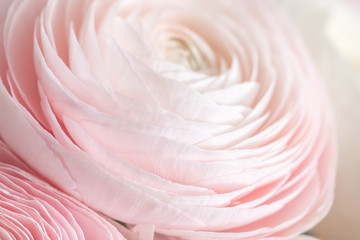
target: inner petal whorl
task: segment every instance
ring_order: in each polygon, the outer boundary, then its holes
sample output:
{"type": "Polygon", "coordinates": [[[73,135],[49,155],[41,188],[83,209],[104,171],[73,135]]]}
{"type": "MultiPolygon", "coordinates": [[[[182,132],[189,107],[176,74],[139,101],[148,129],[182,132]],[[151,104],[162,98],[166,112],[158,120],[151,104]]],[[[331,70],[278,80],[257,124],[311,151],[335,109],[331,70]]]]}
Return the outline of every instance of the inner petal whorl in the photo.
{"type": "Polygon", "coordinates": [[[159,33],[157,40],[157,47],[161,58],[174,63],[182,65],[191,71],[204,73],[208,75],[214,75],[219,74],[219,70],[218,57],[209,44],[202,37],[195,34],[190,31],[185,32],[177,30],[166,29],[159,33]]]}

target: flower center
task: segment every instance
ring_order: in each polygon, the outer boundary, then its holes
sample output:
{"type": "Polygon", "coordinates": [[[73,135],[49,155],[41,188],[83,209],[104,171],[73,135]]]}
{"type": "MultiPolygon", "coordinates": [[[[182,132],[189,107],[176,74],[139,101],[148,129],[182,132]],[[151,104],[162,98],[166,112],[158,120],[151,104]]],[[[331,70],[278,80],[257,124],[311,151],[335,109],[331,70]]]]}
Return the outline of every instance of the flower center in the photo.
{"type": "Polygon", "coordinates": [[[198,60],[193,52],[185,41],[181,39],[175,38],[169,40],[165,48],[165,58],[170,61],[176,63],[180,64],[186,67],[191,70],[195,71],[199,71],[201,68],[201,66],[198,60]]]}
{"type": "Polygon", "coordinates": [[[213,50],[204,39],[190,32],[175,31],[167,30],[158,35],[158,39],[157,44],[160,51],[161,56],[168,61],[184,66],[191,71],[200,72],[204,73],[208,75],[215,75],[219,73],[219,66],[217,56],[213,50]]]}

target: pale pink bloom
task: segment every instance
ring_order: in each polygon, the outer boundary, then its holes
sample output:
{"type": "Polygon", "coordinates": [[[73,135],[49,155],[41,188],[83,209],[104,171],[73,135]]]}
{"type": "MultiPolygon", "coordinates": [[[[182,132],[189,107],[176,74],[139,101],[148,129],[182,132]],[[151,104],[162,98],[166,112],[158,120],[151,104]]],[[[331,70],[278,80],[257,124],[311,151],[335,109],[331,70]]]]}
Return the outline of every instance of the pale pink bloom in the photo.
{"type": "Polygon", "coordinates": [[[57,187],[110,217],[132,224],[153,227],[157,233],[185,239],[289,239],[310,228],[325,216],[332,204],[336,152],[332,118],[323,85],[298,35],[294,32],[293,27],[277,8],[265,1],[213,1],[197,0],[193,1],[137,0],[122,1],[108,0],[39,0],[27,1],[15,0],[8,10],[2,34],[4,58],[1,75],[0,100],[4,114],[0,119],[0,134],[8,146],[39,174],[57,187]]]}
{"type": "MultiPolygon", "coordinates": [[[[111,223],[103,217],[91,210],[83,204],[78,201],[67,196],[25,171],[13,165],[8,164],[7,162],[15,163],[20,162],[2,143],[0,146],[0,239],[4,240],[17,239],[67,239],[71,240],[84,239],[92,239],[96,240],[101,239],[125,239],[119,231],[130,237],[126,239],[140,239],[136,235],[118,224],[114,222],[111,223]]],[[[152,238],[141,238],[144,240],[152,238]]],[[[150,236],[154,235],[150,233],[150,236]]]]}

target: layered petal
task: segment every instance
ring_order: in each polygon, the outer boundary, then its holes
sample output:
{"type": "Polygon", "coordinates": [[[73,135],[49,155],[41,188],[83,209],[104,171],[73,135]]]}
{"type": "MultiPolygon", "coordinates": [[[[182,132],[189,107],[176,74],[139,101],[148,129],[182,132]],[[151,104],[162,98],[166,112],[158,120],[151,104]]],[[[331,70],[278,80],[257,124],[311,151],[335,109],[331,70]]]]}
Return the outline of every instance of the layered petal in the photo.
{"type": "Polygon", "coordinates": [[[324,217],[332,202],[336,150],[331,110],[322,82],[302,42],[285,15],[274,5],[260,1],[181,1],[165,1],[55,0],[30,2],[18,0],[9,9],[3,31],[7,71],[0,89],[0,100],[6,116],[0,118],[0,133],[7,145],[23,159],[36,172],[63,191],[79,199],[91,207],[115,219],[140,226],[152,226],[156,233],[186,239],[289,239],[310,228],[324,217]]]}
{"type": "Polygon", "coordinates": [[[76,200],[64,195],[36,177],[11,164],[20,162],[10,151],[1,145],[0,174],[1,181],[0,186],[0,233],[1,239],[105,239],[125,239],[118,230],[119,229],[129,235],[132,234],[134,240],[136,235],[119,225],[117,229],[114,225],[104,218],[91,210],[83,204],[76,200]]]}
{"type": "Polygon", "coordinates": [[[360,56],[357,50],[359,46],[358,41],[359,22],[358,20],[360,9],[357,1],[340,1],[336,0],[330,1],[316,0],[318,1],[281,1],[285,8],[294,19],[319,69],[329,90],[336,118],[339,150],[339,163],[336,182],[335,199],[334,204],[329,214],[312,232],[316,233],[321,238],[336,238],[351,239],[360,234],[357,222],[360,221],[360,211],[358,204],[360,197],[357,184],[360,180],[358,173],[360,152],[358,145],[360,133],[359,123],[360,119],[360,113],[357,109],[360,98],[360,76],[354,60],[360,56]]]}

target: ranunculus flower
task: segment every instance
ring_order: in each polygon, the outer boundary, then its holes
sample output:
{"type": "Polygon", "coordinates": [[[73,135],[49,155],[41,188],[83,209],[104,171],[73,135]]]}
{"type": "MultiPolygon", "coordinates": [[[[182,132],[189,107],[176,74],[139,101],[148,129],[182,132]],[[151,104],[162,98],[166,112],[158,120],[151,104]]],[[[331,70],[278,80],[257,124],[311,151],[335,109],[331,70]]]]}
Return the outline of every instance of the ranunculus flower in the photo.
{"type": "Polygon", "coordinates": [[[286,17],[274,6],[266,1],[143,0],[122,1],[108,0],[16,0],[9,7],[1,36],[3,40],[1,75],[0,100],[4,114],[0,119],[0,134],[8,146],[20,156],[35,171],[51,183],[95,209],[115,219],[132,224],[152,224],[157,233],[187,239],[289,239],[310,228],[324,217],[331,205],[333,192],[335,161],[334,129],[328,101],[322,84],[301,40],[286,17]]]}
{"type": "Polygon", "coordinates": [[[61,193],[29,173],[6,162],[15,163],[20,162],[0,141],[0,239],[4,240],[17,239],[67,239],[71,240],[84,239],[125,239],[118,229],[131,237],[130,239],[138,239],[135,234],[116,223],[113,225],[103,217],[94,212],[83,204],[61,193]]]}

